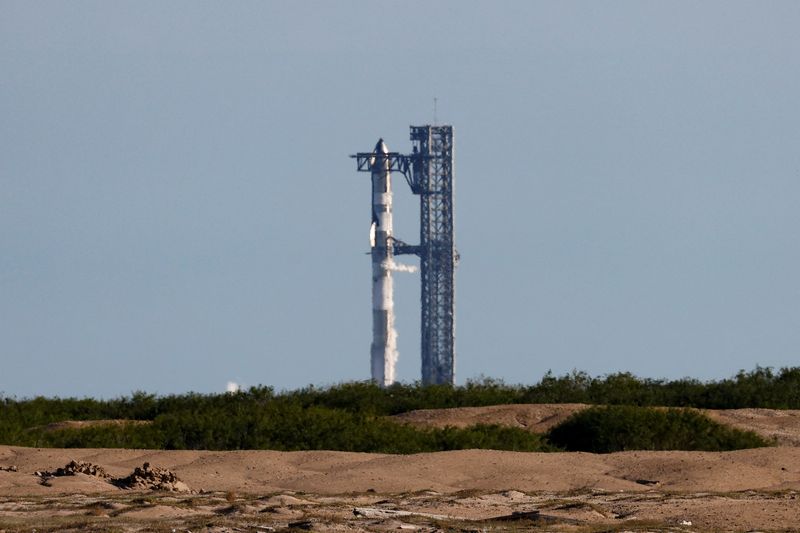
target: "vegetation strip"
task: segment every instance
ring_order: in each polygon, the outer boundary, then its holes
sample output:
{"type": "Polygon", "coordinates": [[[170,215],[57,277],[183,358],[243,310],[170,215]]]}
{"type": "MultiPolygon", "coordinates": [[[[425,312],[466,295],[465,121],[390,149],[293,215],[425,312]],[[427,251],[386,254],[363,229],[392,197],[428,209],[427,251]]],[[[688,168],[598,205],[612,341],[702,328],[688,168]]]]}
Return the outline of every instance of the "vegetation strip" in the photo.
{"type": "Polygon", "coordinates": [[[382,388],[369,383],[347,383],[325,388],[310,387],[278,394],[270,387],[256,387],[237,393],[203,395],[194,393],[160,397],[143,393],[111,400],[42,398],[24,399],[0,398],[0,444],[38,447],[82,447],[231,450],[242,449],[307,450],[323,449],[362,452],[411,453],[474,448],[522,451],[548,451],[579,448],[566,437],[572,430],[572,440],[590,441],[594,451],[613,451],[619,449],[735,449],[768,444],[760,439],[712,422],[700,414],[660,414],[644,406],[719,408],[767,407],[772,408],[800,408],[800,368],[785,368],[776,373],[769,369],[757,368],[726,380],[704,383],[690,379],[672,381],[641,379],[626,373],[594,378],[578,371],[558,378],[548,373],[539,383],[529,386],[513,386],[489,379],[459,387],[444,386],[398,385],[382,388]],[[594,411],[568,420],[545,437],[518,428],[479,424],[468,428],[415,428],[384,417],[413,410],[517,403],[586,403],[629,407],[620,411],[594,411]],[[578,429],[581,424],[603,424],[593,433],[578,429]],[[57,423],[96,420],[104,423],[62,424],[57,423]],[[699,435],[680,439],[674,433],[699,435]],[[621,429],[623,420],[634,429],[621,429]]]}

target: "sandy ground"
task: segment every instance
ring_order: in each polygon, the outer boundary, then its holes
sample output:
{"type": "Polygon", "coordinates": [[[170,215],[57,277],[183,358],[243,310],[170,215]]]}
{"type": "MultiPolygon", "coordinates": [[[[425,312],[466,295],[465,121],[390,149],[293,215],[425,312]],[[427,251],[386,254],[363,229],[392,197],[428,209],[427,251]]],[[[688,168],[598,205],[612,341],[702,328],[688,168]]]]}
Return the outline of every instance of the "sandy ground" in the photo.
{"type": "MultiPolygon", "coordinates": [[[[18,471],[0,471],[0,531],[229,531],[390,531],[800,531],[800,447],[786,446],[721,453],[691,452],[627,452],[601,455],[581,453],[524,453],[472,450],[402,456],[332,452],[293,452],[251,451],[231,452],[63,449],[37,449],[0,446],[0,468],[15,465],[18,471]],[[46,486],[34,471],[55,469],[73,459],[101,465],[110,475],[122,477],[144,462],[174,471],[195,493],[126,491],[98,478],[81,474],[50,479],[46,486]]],[[[463,422],[495,412],[494,421],[504,420],[539,428],[564,414],[562,406],[516,406],[517,413],[502,406],[475,411],[445,412],[437,416],[463,422]]],[[[749,410],[723,413],[717,416],[791,442],[800,435],[796,413],[749,410]]],[[[425,412],[426,420],[441,420],[431,412],[425,412]]]]}
{"type": "MultiPolygon", "coordinates": [[[[589,407],[585,404],[522,404],[431,410],[419,410],[397,415],[394,419],[415,425],[441,427],[449,426],[464,427],[476,424],[497,424],[523,428],[533,432],[542,433],[557,425],[574,413],[589,407]]],[[[753,431],[769,439],[775,439],[779,445],[800,446],[800,410],[748,409],[733,409],[731,410],[699,410],[714,420],[741,429],[753,431]]]]}

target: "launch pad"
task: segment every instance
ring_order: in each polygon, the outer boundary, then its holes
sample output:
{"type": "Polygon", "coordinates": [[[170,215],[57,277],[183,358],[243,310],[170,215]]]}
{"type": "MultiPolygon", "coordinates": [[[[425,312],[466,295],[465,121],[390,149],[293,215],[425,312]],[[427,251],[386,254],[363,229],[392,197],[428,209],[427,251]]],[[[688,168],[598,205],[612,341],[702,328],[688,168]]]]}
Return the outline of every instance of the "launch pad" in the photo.
{"type": "MultiPolygon", "coordinates": [[[[385,330],[386,334],[383,344],[387,354],[394,344],[393,310],[388,313],[389,318],[375,312],[378,307],[385,308],[386,295],[379,303],[377,294],[389,292],[388,299],[391,303],[391,268],[393,255],[411,254],[420,257],[421,289],[421,375],[423,384],[455,384],[455,269],[458,259],[454,241],[454,219],[453,128],[449,125],[410,126],[412,153],[407,155],[387,151],[381,140],[373,152],[355,154],[357,170],[373,174],[373,234],[378,238],[372,239],[373,257],[373,288],[374,332],[372,356],[373,379],[384,385],[390,384],[394,376],[392,361],[391,371],[375,372],[376,338],[385,330]],[[390,172],[398,172],[403,175],[412,192],[420,197],[420,236],[418,245],[408,244],[394,237],[391,230],[391,188],[382,184],[389,182],[390,172]],[[376,182],[385,188],[381,191],[374,190],[376,182]]],[[[385,356],[386,360],[396,357],[396,353],[385,356]]]]}

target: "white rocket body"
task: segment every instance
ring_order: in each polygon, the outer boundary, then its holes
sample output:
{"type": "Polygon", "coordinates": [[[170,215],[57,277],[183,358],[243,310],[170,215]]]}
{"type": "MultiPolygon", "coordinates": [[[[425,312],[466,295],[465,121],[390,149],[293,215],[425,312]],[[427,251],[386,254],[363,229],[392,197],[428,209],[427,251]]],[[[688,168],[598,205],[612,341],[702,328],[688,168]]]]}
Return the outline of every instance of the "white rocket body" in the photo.
{"type": "Polygon", "coordinates": [[[394,266],[392,232],[393,234],[391,175],[389,170],[388,149],[381,138],[376,145],[371,167],[372,195],[372,223],[370,233],[372,268],[373,338],[371,349],[371,372],[373,381],[382,386],[391,385],[395,380],[395,365],[398,357],[394,324],[393,284],[392,271],[394,266]]]}

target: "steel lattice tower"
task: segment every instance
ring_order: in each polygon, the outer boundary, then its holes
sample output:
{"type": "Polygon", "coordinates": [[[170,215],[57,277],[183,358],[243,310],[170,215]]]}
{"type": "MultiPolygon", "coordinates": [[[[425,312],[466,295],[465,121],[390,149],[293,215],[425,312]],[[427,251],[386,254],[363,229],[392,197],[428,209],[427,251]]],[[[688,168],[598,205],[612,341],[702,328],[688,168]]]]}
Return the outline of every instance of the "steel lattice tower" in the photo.
{"type": "MultiPolygon", "coordinates": [[[[401,172],[405,177],[413,193],[420,196],[420,245],[410,245],[392,237],[394,255],[411,254],[419,256],[421,279],[421,352],[423,384],[455,384],[455,269],[458,258],[454,242],[454,219],[453,128],[449,125],[410,126],[410,138],[413,144],[413,153],[407,156],[392,152],[385,155],[389,170],[401,172]]],[[[358,171],[370,171],[375,154],[371,152],[355,154],[358,171]]]]}
{"type": "Polygon", "coordinates": [[[421,286],[421,342],[422,380],[424,384],[455,384],[455,281],[454,276],[457,257],[454,244],[453,173],[453,126],[411,126],[411,140],[413,144],[411,189],[420,196],[420,244],[417,252],[420,258],[421,286]]]}

